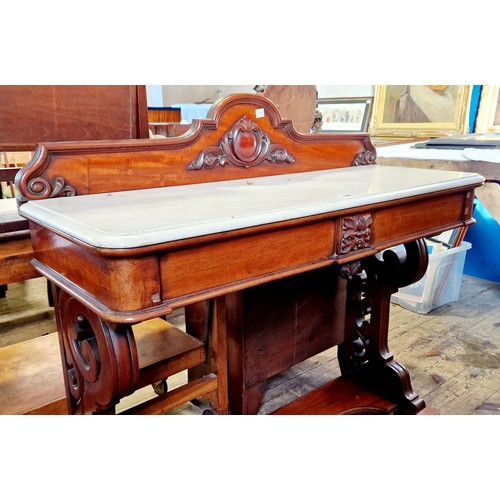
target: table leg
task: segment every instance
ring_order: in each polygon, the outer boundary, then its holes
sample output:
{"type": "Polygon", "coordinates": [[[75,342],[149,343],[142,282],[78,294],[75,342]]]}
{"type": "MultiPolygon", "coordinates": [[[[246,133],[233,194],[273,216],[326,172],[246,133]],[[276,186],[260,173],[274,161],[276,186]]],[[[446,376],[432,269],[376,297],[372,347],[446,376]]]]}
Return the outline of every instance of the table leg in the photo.
{"type": "Polygon", "coordinates": [[[348,280],[346,308],[346,331],[344,343],[339,346],[338,358],[343,376],[355,377],[372,390],[392,399],[398,403],[400,412],[417,413],[425,408],[425,402],[413,391],[408,371],[394,359],[388,348],[388,338],[390,303],[390,298],[399,288],[418,281],[424,274],[427,268],[428,260],[427,248],[423,239],[404,245],[404,252],[387,251],[382,254],[351,263],[341,268],[341,275],[348,280]]]}
{"type": "Polygon", "coordinates": [[[227,332],[226,316],[227,312],[225,296],[193,304],[185,308],[186,324],[186,332],[205,343],[206,349],[206,363],[195,367],[188,370],[188,381],[192,382],[211,373],[215,373],[217,377],[217,390],[208,398],[217,414],[229,414],[228,389],[227,332]]]}
{"type": "MultiPolygon", "coordinates": [[[[335,265],[232,293],[220,298],[219,315],[213,314],[214,319],[213,326],[209,328],[211,315],[209,301],[201,302],[186,307],[186,328],[188,333],[203,341],[212,344],[213,327],[226,332],[227,337],[228,363],[229,405],[232,414],[257,414],[267,382],[270,378],[298,363],[341,342],[344,334],[345,282],[339,278],[335,265]]],[[[210,360],[207,366],[194,368],[189,371],[191,381],[217,369],[210,360]]]]}

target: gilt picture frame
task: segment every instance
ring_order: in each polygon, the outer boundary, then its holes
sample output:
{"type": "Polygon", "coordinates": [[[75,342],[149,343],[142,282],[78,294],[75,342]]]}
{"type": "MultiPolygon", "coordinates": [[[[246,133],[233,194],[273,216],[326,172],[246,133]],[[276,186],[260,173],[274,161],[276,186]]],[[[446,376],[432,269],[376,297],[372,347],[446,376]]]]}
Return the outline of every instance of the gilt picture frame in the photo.
{"type": "Polygon", "coordinates": [[[468,120],[472,91],[472,85],[385,85],[387,86],[375,86],[374,107],[369,129],[370,134],[377,137],[428,138],[455,135],[462,135],[468,133],[468,120]]]}
{"type": "Polygon", "coordinates": [[[477,133],[500,133],[500,101],[499,97],[500,91],[500,85],[486,85],[482,87],[479,104],[478,112],[476,120],[475,131],[477,133]]]}
{"type": "Polygon", "coordinates": [[[317,109],[322,113],[322,124],[321,133],[352,132],[367,132],[371,113],[373,98],[369,97],[354,98],[331,98],[319,99],[317,102],[317,109]]]}

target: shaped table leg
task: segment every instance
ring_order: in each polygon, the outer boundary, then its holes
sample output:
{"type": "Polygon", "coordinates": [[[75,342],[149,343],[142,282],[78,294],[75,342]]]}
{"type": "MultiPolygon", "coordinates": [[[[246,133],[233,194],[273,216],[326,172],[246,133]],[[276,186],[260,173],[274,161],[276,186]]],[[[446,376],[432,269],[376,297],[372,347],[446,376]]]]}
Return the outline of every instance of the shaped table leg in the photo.
{"type": "Polygon", "coordinates": [[[399,413],[418,413],[426,407],[424,401],[413,391],[408,371],[394,359],[388,348],[388,339],[390,304],[390,298],[399,288],[418,281],[426,272],[428,261],[427,249],[423,239],[404,245],[404,251],[387,250],[380,255],[373,256],[341,267],[341,275],[348,280],[346,308],[346,333],[345,342],[339,346],[338,356],[342,374],[357,379],[370,389],[397,402],[399,413]]]}

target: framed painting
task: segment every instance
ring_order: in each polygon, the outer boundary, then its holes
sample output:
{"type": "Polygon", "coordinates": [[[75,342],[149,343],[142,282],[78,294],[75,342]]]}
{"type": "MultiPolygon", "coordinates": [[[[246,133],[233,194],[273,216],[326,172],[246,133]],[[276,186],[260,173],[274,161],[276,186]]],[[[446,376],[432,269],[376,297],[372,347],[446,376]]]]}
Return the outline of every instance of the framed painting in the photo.
{"type": "Polygon", "coordinates": [[[372,136],[383,137],[440,137],[468,133],[468,118],[472,89],[472,85],[467,86],[455,85],[387,85],[389,86],[375,86],[374,109],[369,131],[372,136]]]}
{"type": "Polygon", "coordinates": [[[372,104],[372,98],[368,97],[362,98],[343,98],[321,99],[317,100],[317,108],[322,115],[322,121],[321,132],[367,132],[372,104]]]}
{"type": "Polygon", "coordinates": [[[500,101],[499,99],[500,85],[482,86],[477,118],[476,121],[475,132],[480,133],[500,133],[500,101]]]}

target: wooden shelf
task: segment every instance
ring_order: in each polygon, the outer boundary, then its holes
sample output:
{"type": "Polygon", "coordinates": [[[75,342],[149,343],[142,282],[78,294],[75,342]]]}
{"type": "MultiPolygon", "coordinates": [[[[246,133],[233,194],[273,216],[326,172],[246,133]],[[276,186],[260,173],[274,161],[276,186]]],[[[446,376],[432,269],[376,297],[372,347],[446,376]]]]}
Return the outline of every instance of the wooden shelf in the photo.
{"type": "MultiPolygon", "coordinates": [[[[34,339],[0,348],[0,414],[66,414],[67,410],[64,384],[57,333],[51,333],[34,339]]],[[[205,347],[203,343],[162,319],[157,318],[133,326],[138,351],[140,376],[137,389],[158,381],[185,369],[204,362],[205,358],[205,347]]]]}
{"type": "Polygon", "coordinates": [[[138,387],[144,387],[186,369],[191,368],[205,362],[205,347],[204,343],[169,323],[157,318],[135,325],[133,329],[138,351],[140,372],[138,387]]]}
{"type": "Polygon", "coordinates": [[[352,380],[342,377],[340,377],[332,381],[288,404],[272,413],[274,415],[324,415],[355,414],[362,415],[385,414],[394,414],[397,408],[396,404],[369,391],[358,385],[352,380]]]}

